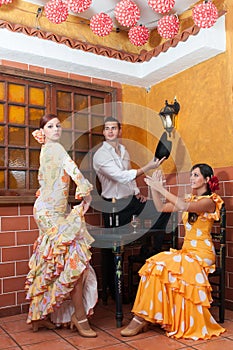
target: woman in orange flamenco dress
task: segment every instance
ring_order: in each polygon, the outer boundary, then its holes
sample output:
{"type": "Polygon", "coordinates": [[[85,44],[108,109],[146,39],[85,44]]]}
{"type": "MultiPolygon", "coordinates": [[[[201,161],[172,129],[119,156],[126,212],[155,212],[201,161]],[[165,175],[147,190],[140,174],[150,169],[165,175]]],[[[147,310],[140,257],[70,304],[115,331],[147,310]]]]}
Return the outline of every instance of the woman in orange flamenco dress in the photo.
{"type": "Polygon", "coordinates": [[[168,337],[192,339],[209,339],[213,336],[218,336],[226,330],[215,321],[209,311],[211,300],[211,288],[208,278],[209,272],[213,272],[215,268],[215,252],[210,233],[215,220],[219,220],[221,207],[223,202],[220,196],[213,192],[218,188],[218,180],[210,166],[206,164],[197,164],[192,167],[190,175],[190,181],[193,192],[188,198],[182,199],[172,194],[163,187],[161,171],[155,171],[152,177],[148,177],[144,180],[151,188],[153,201],[158,211],[165,212],[182,211],[185,230],[184,242],[181,250],[171,249],[167,252],[162,252],[149,258],[139,272],[141,279],[132,311],[134,316],[129,325],[121,331],[121,336],[133,336],[144,330],[149,323],[158,324],[165,330],[168,337]],[[165,204],[161,196],[165,197],[165,204]]]}
{"type": "Polygon", "coordinates": [[[40,121],[40,129],[33,132],[33,136],[42,144],[40,156],[40,165],[38,177],[40,188],[38,192],[38,197],[34,205],[34,217],[39,229],[39,235],[34,244],[33,253],[29,262],[30,271],[27,276],[25,287],[27,291],[26,299],[30,301],[27,323],[31,323],[34,332],[43,327],[53,329],[57,325],[70,323],[72,328],[76,327],[80,335],[86,337],[96,337],[96,332],[91,329],[87,317],[93,313],[93,308],[97,301],[97,282],[95,273],[90,264],[91,255],[90,248],[94,240],[87,231],[84,216],[90,205],[92,185],[83,176],[77,166],[72,160],[59,141],[62,132],[60,120],[54,114],[49,114],[42,117],[40,121]],[[67,213],[70,177],[76,183],[76,193],[75,198],[81,200],[81,204],[74,206],[72,210],[67,213]]]}

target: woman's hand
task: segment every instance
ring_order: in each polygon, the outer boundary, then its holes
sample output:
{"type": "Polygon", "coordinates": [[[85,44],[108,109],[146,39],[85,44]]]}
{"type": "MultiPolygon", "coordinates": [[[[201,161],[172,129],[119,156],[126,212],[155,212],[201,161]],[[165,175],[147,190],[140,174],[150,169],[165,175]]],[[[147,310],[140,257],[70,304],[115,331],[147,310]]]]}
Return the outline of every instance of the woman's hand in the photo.
{"type": "Polygon", "coordinates": [[[155,171],[152,176],[153,177],[148,176],[144,179],[145,183],[153,189],[161,193],[163,192],[164,188],[164,179],[162,171],[158,170],[160,171],[155,171]]]}
{"type": "Polygon", "coordinates": [[[90,204],[92,200],[92,196],[90,194],[84,197],[82,202],[83,208],[83,214],[85,214],[88,210],[90,206],[90,204]]]}

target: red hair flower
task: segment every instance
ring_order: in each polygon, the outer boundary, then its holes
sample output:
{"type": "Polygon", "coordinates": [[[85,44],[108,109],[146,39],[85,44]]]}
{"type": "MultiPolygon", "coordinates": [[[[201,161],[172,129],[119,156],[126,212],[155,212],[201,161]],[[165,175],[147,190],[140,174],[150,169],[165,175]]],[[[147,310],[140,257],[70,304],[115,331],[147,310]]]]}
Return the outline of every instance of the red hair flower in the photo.
{"type": "Polygon", "coordinates": [[[219,181],[217,177],[218,176],[212,176],[208,182],[208,184],[210,188],[211,192],[216,192],[214,191],[219,190],[219,181]]]}
{"type": "Polygon", "coordinates": [[[33,131],[32,134],[36,141],[41,144],[44,144],[45,140],[45,137],[41,130],[42,129],[37,129],[33,131]]]}

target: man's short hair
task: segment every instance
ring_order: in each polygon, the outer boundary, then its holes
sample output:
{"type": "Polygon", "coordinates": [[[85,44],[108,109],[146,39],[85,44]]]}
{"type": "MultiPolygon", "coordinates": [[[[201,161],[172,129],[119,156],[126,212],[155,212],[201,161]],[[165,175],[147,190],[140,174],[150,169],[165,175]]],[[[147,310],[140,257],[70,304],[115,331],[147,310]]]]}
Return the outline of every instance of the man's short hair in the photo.
{"type": "Polygon", "coordinates": [[[106,117],[104,121],[104,127],[106,123],[109,122],[116,122],[118,124],[118,128],[121,129],[121,124],[118,119],[115,118],[111,116],[107,117],[106,117]]]}

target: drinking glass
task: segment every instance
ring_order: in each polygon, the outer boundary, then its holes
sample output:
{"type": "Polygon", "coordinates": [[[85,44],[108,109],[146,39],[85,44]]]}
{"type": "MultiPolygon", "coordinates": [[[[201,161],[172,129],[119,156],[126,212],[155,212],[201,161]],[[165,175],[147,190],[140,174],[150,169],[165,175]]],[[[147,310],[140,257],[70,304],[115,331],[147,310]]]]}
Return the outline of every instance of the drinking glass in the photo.
{"type": "Polygon", "coordinates": [[[133,233],[136,233],[137,232],[136,229],[138,225],[139,222],[138,221],[137,215],[133,215],[131,221],[131,225],[133,228],[133,233]]]}

